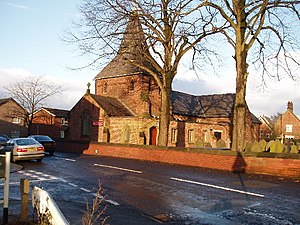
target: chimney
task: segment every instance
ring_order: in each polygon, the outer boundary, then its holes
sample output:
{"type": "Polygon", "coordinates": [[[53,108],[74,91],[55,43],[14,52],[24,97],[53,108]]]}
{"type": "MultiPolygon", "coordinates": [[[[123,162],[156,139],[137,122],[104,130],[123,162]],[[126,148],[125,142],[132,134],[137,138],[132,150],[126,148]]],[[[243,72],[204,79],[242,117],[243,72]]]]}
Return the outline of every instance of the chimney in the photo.
{"type": "Polygon", "coordinates": [[[287,110],[291,111],[292,113],[293,111],[293,105],[292,101],[289,101],[287,105],[287,110]]]}

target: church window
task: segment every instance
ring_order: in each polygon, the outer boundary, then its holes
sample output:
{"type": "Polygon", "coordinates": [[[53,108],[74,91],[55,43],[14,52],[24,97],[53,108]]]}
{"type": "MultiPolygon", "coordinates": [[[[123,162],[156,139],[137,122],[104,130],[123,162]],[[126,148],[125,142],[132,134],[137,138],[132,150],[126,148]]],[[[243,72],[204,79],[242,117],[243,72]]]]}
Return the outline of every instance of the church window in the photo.
{"type": "Polygon", "coordinates": [[[194,143],[194,130],[188,130],[188,143],[194,143]]]}
{"type": "Polygon", "coordinates": [[[125,143],[129,143],[130,137],[130,128],[128,127],[125,128],[124,141],[125,143]]]}
{"type": "Polygon", "coordinates": [[[130,82],[129,90],[132,90],[130,91],[134,90],[134,84],[135,86],[133,78],[130,82]]]}
{"type": "Polygon", "coordinates": [[[82,114],[82,129],[81,134],[84,136],[88,136],[90,135],[91,127],[91,116],[89,111],[87,110],[85,110],[82,114]]]}
{"type": "Polygon", "coordinates": [[[171,143],[176,143],[177,141],[177,139],[178,129],[172,128],[171,133],[171,143]]]}
{"type": "Polygon", "coordinates": [[[106,83],[104,83],[103,88],[103,92],[102,90],[103,94],[105,94],[107,93],[108,84],[106,83]]]}

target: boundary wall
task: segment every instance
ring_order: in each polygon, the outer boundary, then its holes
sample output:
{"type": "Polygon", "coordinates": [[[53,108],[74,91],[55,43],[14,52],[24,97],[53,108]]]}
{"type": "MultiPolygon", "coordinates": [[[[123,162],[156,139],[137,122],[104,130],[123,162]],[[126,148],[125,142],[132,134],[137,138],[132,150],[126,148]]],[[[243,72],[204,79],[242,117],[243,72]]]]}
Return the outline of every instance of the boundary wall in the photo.
{"type": "Polygon", "coordinates": [[[162,147],[160,146],[148,146],[121,144],[90,142],[66,141],[62,142],[57,142],[57,148],[65,152],[69,152],[103,156],[149,161],[173,164],[206,168],[236,172],[241,172],[270,175],[300,180],[300,154],[291,154],[283,153],[279,154],[273,153],[255,153],[235,152],[228,150],[224,150],[189,148],[162,147]]]}

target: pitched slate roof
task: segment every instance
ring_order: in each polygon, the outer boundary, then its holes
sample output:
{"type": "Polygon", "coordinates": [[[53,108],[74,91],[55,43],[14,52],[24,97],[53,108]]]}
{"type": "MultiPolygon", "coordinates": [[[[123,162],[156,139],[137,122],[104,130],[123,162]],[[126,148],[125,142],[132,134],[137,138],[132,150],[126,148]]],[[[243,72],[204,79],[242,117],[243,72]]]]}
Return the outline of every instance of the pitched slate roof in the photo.
{"type": "MultiPolygon", "coordinates": [[[[195,96],[188,94],[176,91],[172,91],[171,96],[171,102],[173,115],[174,114],[185,116],[190,116],[202,118],[210,118],[231,117],[233,114],[233,110],[235,99],[235,93],[217,94],[209,95],[195,96]]],[[[250,112],[253,124],[254,123],[262,124],[259,120],[255,115],[250,112]]]]}
{"type": "Polygon", "coordinates": [[[117,99],[112,97],[102,96],[90,94],[91,97],[98,103],[100,107],[104,109],[108,115],[113,116],[134,116],[134,115],[122,102],[117,99]]]}
{"type": "Polygon", "coordinates": [[[138,17],[132,16],[128,23],[127,27],[123,36],[122,43],[121,41],[120,47],[114,59],[105,67],[103,69],[100,73],[96,75],[95,80],[99,79],[115,77],[131,75],[136,74],[147,74],[147,72],[132,64],[128,61],[134,61],[138,64],[151,69],[155,71],[154,69],[147,59],[149,59],[154,63],[156,62],[152,57],[148,50],[146,42],[140,21],[138,17]]]}
{"type": "Polygon", "coordinates": [[[196,96],[176,91],[171,92],[171,99],[172,109],[173,113],[186,116],[203,117],[228,117],[232,114],[235,96],[236,95],[231,93],[227,94],[218,94],[210,95],[196,96]]]}
{"type": "Polygon", "coordinates": [[[6,98],[4,99],[0,99],[0,105],[2,105],[6,103],[11,100],[13,99],[10,98],[6,98]]]}
{"type": "Polygon", "coordinates": [[[44,109],[51,113],[52,114],[57,117],[66,117],[67,119],[69,111],[69,110],[60,109],[52,108],[47,108],[43,107],[42,109],[44,109]]]}

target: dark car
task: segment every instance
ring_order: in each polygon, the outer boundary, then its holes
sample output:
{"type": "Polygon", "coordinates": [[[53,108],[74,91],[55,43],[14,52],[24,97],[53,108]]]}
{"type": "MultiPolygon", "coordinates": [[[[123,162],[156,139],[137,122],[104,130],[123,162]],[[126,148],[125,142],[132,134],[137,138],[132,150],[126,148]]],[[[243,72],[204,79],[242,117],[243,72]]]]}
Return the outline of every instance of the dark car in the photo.
{"type": "Polygon", "coordinates": [[[5,145],[5,143],[10,139],[8,139],[4,137],[0,136],[0,147],[5,145]]]}
{"type": "Polygon", "coordinates": [[[48,136],[44,135],[31,135],[27,138],[32,138],[34,139],[43,145],[45,149],[45,152],[50,152],[48,153],[52,156],[54,153],[56,149],[56,143],[53,139],[48,136]]]}
{"type": "Polygon", "coordinates": [[[6,138],[7,140],[11,139],[7,136],[9,135],[4,134],[0,134],[0,137],[6,138]]]}

